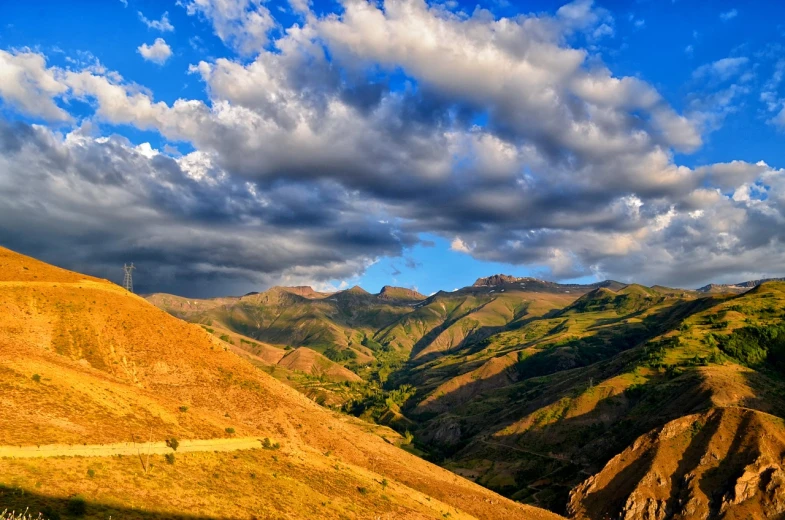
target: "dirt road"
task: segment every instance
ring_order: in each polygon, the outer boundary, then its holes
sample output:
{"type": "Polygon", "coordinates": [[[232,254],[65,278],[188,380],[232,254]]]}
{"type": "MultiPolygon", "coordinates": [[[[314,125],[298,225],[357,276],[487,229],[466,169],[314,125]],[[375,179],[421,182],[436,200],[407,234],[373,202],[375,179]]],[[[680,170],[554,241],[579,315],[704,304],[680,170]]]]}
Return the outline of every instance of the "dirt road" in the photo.
{"type": "MultiPolygon", "coordinates": [[[[135,443],[131,442],[123,443],[88,445],[64,445],[60,444],[35,446],[0,446],[0,458],[40,458],[64,456],[91,457],[103,457],[116,455],[159,454],[172,453],[173,451],[164,441],[148,443],[135,443]]],[[[262,444],[260,439],[253,437],[240,438],[193,440],[180,440],[177,453],[192,452],[219,451],[223,452],[261,448],[262,444]]]]}

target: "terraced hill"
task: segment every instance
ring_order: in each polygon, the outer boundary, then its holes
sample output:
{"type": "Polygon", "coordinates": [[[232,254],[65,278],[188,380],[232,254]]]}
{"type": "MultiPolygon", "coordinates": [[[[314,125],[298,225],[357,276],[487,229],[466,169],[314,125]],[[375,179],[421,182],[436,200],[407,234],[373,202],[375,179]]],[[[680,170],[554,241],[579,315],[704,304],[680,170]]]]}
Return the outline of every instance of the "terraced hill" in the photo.
{"type": "Polygon", "coordinates": [[[260,439],[259,448],[230,452],[196,452],[147,455],[141,447],[138,455],[27,459],[0,458],[0,503],[4,507],[47,511],[48,516],[62,515],[83,503],[88,518],[305,518],[553,518],[550,513],[515,503],[397,448],[402,438],[391,430],[331,412],[259,370],[198,325],[185,323],[111,283],[58,269],[0,247],[0,446],[18,446],[135,443],[176,438],[192,440],[249,437],[260,439]]]}

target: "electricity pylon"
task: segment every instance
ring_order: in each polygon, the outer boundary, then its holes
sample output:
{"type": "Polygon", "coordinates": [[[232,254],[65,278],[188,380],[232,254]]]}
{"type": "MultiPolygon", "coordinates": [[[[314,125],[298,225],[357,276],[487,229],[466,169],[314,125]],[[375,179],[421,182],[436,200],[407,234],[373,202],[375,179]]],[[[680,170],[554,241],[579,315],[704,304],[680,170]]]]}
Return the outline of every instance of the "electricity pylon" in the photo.
{"type": "Polygon", "coordinates": [[[135,267],[132,262],[130,265],[124,263],[124,276],[123,287],[128,291],[133,293],[133,288],[132,271],[135,267]]]}

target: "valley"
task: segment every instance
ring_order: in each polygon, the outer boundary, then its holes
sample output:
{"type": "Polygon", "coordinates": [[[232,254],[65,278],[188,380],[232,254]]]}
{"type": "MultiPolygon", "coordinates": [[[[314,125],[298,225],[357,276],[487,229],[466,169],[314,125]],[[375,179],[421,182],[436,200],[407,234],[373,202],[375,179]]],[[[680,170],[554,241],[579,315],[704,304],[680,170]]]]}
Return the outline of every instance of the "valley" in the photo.
{"type": "Polygon", "coordinates": [[[3,424],[24,426],[0,428],[0,499],[16,508],[30,507],[62,519],[81,506],[88,518],[220,518],[229,502],[233,518],[446,518],[722,518],[773,517],[785,513],[785,420],[785,282],[752,283],[746,292],[706,292],[605,281],[590,285],[567,285],[501,275],[480,279],[471,287],[427,296],[391,286],[374,295],[358,288],[331,294],[284,286],[240,297],[197,300],[156,293],[142,298],[108,282],[51,266],[0,248],[0,362],[3,424]]]}
{"type": "MultiPolygon", "coordinates": [[[[785,391],[779,359],[784,352],[785,282],[774,280],[690,290],[607,281],[591,285],[561,285],[534,279],[495,275],[453,292],[439,292],[427,298],[399,289],[400,299],[390,299],[358,289],[323,295],[301,288],[280,288],[239,298],[196,301],[161,295],[147,297],[170,313],[203,326],[243,334],[237,349],[253,352],[249,342],[264,342],[265,348],[316,351],[357,374],[363,380],[340,383],[326,375],[315,377],[309,365],[281,374],[281,380],[324,405],[394,429],[413,441],[406,449],[514,500],[576,518],[668,518],[703,511],[725,518],[743,517],[753,511],[768,516],[784,512],[785,475],[775,440],[770,446],[753,432],[761,429],[780,439],[785,411],[785,391]],[[667,456],[663,441],[685,443],[667,456]]],[[[280,372],[273,364],[257,363],[263,370],[280,372]]]]}

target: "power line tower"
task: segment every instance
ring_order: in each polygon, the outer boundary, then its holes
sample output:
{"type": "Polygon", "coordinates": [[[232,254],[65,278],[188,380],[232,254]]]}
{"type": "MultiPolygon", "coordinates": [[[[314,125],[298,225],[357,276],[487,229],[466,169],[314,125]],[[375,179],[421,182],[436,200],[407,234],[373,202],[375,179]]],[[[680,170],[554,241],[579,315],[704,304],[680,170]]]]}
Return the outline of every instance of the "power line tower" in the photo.
{"type": "Polygon", "coordinates": [[[130,265],[124,263],[124,276],[123,287],[128,291],[133,293],[133,288],[132,271],[135,267],[132,262],[130,265]]]}

